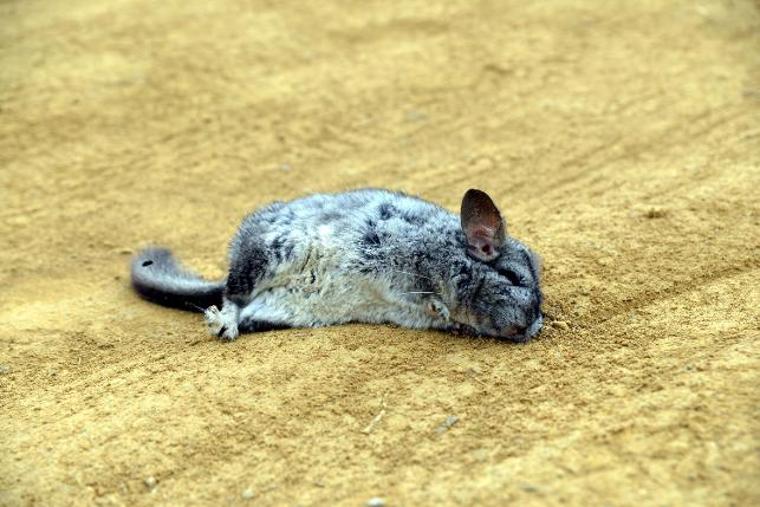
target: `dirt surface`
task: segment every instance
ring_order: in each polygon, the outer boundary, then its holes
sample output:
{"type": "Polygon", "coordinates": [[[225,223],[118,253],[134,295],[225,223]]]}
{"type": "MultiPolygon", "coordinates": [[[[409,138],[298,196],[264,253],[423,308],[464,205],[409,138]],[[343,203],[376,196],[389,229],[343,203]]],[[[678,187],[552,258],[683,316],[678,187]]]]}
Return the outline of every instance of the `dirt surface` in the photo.
{"type": "Polygon", "coordinates": [[[757,505],[760,501],[760,288],[760,11],[750,1],[545,2],[314,2],[10,1],[0,6],[0,505],[151,504],[361,505],[375,495],[391,506],[540,504],[675,505],[757,505]],[[190,265],[213,277],[224,274],[226,243],[244,212],[272,200],[361,186],[400,188],[456,209],[464,189],[484,187],[503,205],[512,232],[544,257],[546,310],[552,318],[538,339],[525,345],[366,325],[261,333],[225,345],[207,337],[199,316],[151,306],[135,297],[128,286],[127,265],[131,253],[148,242],[169,245],[190,265]]]}

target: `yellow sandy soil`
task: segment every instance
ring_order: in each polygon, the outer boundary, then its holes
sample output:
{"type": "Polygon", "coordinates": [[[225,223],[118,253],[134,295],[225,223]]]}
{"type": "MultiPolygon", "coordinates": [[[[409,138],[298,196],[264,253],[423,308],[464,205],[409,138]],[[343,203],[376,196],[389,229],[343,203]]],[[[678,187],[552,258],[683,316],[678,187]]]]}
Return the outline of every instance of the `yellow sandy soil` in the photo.
{"type": "Polygon", "coordinates": [[[153,504],[359,505],[378,495],[390,506],[542,504],[647,505],[757,505],[760,500],[760,196],[760,8],[752,1],[489,1],[321,2],[10,0],[0,6],[0,505],[153,504]],[[502,204],[513,234],[533,246],[545,259],[546,310],[555,320],[528,345],[364,325],[264,333],[224,345],[207,337],[199,316],[151,306],[132,295],[126,278],[129,255],[142,245],[161,242],[208,276],[223,275],[227,240],[245,212],[270,200],[368,185],[403,189],[455,209],[467,187],[484,187],[502,204]],[[436,431],[448,415],[460,418],[448,431],[436,431]]]}

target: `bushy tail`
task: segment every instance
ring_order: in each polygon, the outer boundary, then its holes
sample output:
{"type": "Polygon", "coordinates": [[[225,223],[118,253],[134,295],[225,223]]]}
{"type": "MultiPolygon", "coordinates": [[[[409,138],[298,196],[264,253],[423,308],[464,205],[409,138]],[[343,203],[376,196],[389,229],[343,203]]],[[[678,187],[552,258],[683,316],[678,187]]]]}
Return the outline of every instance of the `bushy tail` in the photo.
{"type": "Polygon", "coordinates": [[[191,311],[202,311],[213,305],[221,307],[223,290],[225,286],[225,281],[208,281],[196,274],[183,268],[168,249],[156,247],[152,247],[143,250],[136,255],[132,261],[131,268],[131,277],[132,285],[138,294],[148,300],[161,305],[191,311]]]}

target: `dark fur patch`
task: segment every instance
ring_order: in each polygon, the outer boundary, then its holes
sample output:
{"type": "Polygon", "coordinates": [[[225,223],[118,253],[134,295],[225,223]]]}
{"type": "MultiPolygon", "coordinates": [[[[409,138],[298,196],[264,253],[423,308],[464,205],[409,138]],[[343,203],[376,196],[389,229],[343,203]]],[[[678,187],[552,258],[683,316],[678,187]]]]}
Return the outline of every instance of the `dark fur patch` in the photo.
{"type": "Polygon", "coordinates": [[[394,216],[398,213],[398,209],[390,203],[382,203],[379,207],[379,215],[381,220],[388,220],[394,216]]]}
{"type": "Polygon", "coordinates": [[[408,213],[402,213],[401,218],[406,222],[412,225],[418,226],[422,225],[426,222],[425,218],[421,216],[408,213]]]}
{"type": "Polygon", "coordinates": [[[467,275],[462,275],[457,278],[456,283],[456,287],[457,295],[461,297],[461,294],[468,288],[471,283],[471,278],[467,275]]]}
{"type": "Polygon", "coordinates": [[[284,236],[278,236],[270,245],[270,249],[274,258],[279,262],[290,259],[294,248],[292,244],[290,244],[284,236]]]}
{"type": "Polygon", "coordinates": [[[364,246],[368,247],[373,248],[380,246],[381,240],[377,232],[372,230],[366,232],[362,238],[362,242],[364,246]]]}
{"type": "Polygon", "coordinates": [[[326,223],[342,219],[345,215],[341,213],[334,211],[330,212],[327,212],[323,213],[320,217],[321,222],[326,223]]]}
{"type": "Polygon", "coordinates": [[[377,222],[371,218],[366,221],[366,228],[361,240],[362,252],[368,259],[377,258],[378,254],[378,249],[381,245],[382,241],[377,229],[377,222]]]}
{"type": "Polygon", "coordinates": [[[358,267],[359,272],[363,274],[370,274],[378,272],[379,270],[377,266],[372,264],[363,264],[358,267]]]}
{"type": "Polygon", "coordinates": [[[293,259],[294,245],[287,243],[284,247],[283,251],[284,253],[284,257],[288,260],[293,259]]]}
{"type": "Polygon", "coordinates": [[[239,253],[233,261],[230,267],[229,276],[225,290],[226,296],[237,303],[245,303],[256,283],[263,275],[268,265],[269,261],[265,251],[259,247],[250,245],[239,253]]]}
{"type": "Polygon", "coordinates": [[[288,329],[292,326],[286,324],[269,322],[250,318],[242,319],[238,326],[239,333],[247,333],[262,332],[276,330],[288,329]]]}

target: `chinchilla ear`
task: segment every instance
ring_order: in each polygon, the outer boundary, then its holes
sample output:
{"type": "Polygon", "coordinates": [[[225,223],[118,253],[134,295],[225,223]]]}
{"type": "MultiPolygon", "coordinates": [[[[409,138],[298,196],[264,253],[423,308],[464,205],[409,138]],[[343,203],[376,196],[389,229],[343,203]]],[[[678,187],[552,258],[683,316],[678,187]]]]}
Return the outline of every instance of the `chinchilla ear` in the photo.
{"type": "Polygon", "coordinates": [[[505,243],[505,223],[499,211],[491,199],[485,192],[475,189],[470,189],[464,195],[461,206],[461,225],[468,242],[470,255],[485,262],[495,259],[499,254],[499,248],[505,243]]]}

